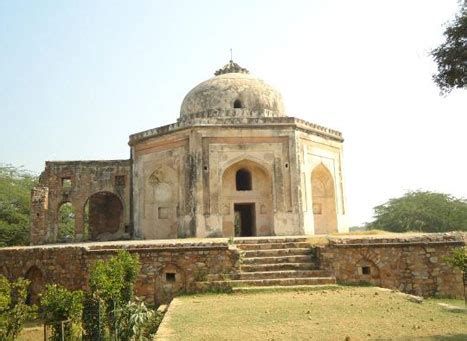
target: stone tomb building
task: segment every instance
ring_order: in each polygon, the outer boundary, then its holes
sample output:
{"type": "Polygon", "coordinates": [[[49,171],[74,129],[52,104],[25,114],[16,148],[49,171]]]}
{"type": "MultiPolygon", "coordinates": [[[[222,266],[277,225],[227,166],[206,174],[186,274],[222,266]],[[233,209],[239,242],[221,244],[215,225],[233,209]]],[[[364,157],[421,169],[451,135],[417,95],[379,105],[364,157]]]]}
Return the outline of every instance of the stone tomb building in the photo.
{"type": "Polygon", "coordinates": [[[281,94],[263,81],[249,74],[247,70],[230,61],[211,78],[194,87],[183,100],[179,117],[176,123],[130,135],[131,158],[127,160],[95,161],[46,162],[46,167],[40,178],[40,185],[32,191],[32,215],[31,244],[44,244],[67,240],[166,239],[186,237],[210,237],[308,235],[347,231],[346,208],[342,170],[342,149],[343,139],[341,133],[295,118],[286,116],[281,94]],[[65,215],[74,219],[74,231],[66,236],[60,236],[61,208],[67,204],[72,211],[65,211],[65,215]]]}

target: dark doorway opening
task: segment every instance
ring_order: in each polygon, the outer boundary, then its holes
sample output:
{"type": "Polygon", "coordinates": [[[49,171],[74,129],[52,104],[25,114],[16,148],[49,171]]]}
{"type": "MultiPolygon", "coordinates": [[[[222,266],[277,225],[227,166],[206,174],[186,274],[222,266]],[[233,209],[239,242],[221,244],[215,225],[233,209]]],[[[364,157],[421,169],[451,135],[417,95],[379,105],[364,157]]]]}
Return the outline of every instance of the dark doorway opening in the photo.
{"type": "Polygon", "coordinates": [[[255,227],[255,206],[254,202],[249,204],[234,204],[235,220],[235,236],[242,236],[240,237],[252,236],[254,235],[255,227]]]}

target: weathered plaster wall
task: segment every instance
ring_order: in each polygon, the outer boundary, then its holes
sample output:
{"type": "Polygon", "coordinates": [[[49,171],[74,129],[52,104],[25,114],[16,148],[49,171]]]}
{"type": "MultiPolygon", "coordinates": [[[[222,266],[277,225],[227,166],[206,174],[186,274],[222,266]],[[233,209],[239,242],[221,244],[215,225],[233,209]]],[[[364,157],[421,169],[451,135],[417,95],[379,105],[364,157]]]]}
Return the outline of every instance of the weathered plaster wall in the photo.
{"type": "MultiPolygon", "coordinates": [[[[84,208],[89,198],[95,193],[107,193],[116,197],[120,201],[123,208],[123,214],[117,226],[112,227],[112,231],[100,231],[105,233],[104,239],[116,239],[124,237],[129,238],[131,227],[130,202],[131,160],[115,160],[111,161],[92,161],[46,162],[46,167],[40,178],[39,186],[33,189],[31,196],[32,206],[31,220],[32,224],[31,233],[31,244],[35,245],[53,242],[57,241],[58,225],[58,212],[61,205],[68,202],[75,208],[75,241],[83,240],[85,212],[84,208]]],[[[99,239],[99,234],[90,231],[93,236],[99,239]]]]}
{"type": "Polygon", "coordinates": [[[346,203],[344,178],[342,168],[343,150],[343,146],[341,142],[319,134],[308,134],[302,131],[297,131],[299,165],[300,173],[300,194],[303,222],[305,230],[305,234],[313,234],[335,232],[348,232],[348,224],[346,218],[346,212],[347,208],[346,203]],[[316,182],[312,176],[314,171],[321,167],[325,168],[329,173],[332,180],[331,188],[333,186],[334,193],[333,198],[327,198],[334,201],[335,217],[321,221],[322,217],[319,208],[316,204],[316,197],[315,195],[315,203],[313,199],[314,195],[313,186],[316,182]],[[316,225],[321,225],[322,228],[315,229],[316,225]]]}
{"type": "Polygon", "coordinates": [[[143,139],[132,145],[134,197],[133,206],[135,228],[139,237],[146,239],[174,238],[187,236],[208,237],[232,236],[233,208],[235,203],[255,203],[257,223],[257,235],[296,235],[302,233],[298,193],[299,181],[294,132],[291,127],[272,126],[258,127],[225,125],[222,130],[215,127],[201,126],[143,139]],[[240,193],[232,188],[235,184],[230,172],[236,165],[246,164],[254,173],[254,191],[247,193],[240,193]],[[165,208],[167,213],[162,220],[157,213],[165,208]],[[150,177],[157,177],[159,183],[155,184],[150,177]]]}
{"type": "Polygon", "coordinates": [[[133,207],[136,237],[146,239],[161,239],[182,237],[191,235],[189,232],[191,205],[189,196],[190,190],[189,156],[188,149],[189,139],[182,134],[174,134],[174,136],[156,142],[152,141],[147,141],[134,147],[134,164],[133,168],[134,202],[133,207]]]}
{"type": "Polygon", "coordinates": [[[320,249],[321,267],[328,269],[334,273],[338,281],[350,283],[369,282],[382,287],[397,289],[408,293],[425,296],[435,295],[463,297],[462,272],[454,268],[443,259],[456,247],[461,247],[466,244],[461,234],[451,233],[441,234],[387,235],[369,237],[329,238],[330,244],[320,249]]]}

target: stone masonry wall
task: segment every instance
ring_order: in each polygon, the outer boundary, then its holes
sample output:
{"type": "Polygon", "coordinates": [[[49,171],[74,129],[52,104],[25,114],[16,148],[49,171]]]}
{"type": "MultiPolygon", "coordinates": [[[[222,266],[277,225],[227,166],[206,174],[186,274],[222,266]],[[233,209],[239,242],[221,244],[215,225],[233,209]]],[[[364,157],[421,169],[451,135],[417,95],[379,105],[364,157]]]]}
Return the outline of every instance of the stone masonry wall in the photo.
{"type": "Polygon", "coordinates": [[[329,238],[329,245],[319,249],[321,267],[332,271],[338,281],[348,283],[369,282],[379,286],[398,290],[416,295],[427,296],[435,295],[463,297],[463,287],[462,274],[460,270],[455,269],[443,259],[456,247],[461,247],[465,245],[462,234],[450,233],[443,234],[386,235],[365,236],[344,238],[340,237],[329,238]]]}
{"type": "MultiPolygon", "coordinates": [[[[25,277],[31,280],[35,291],[41,291],[47,283],[57,283],[71,289],[87,289],[90,268],[97,259],[106,259],[116,254],[118,250],[123,249],[138,254],[141,262],[142,268],[135,287],[137,295],[144,298],[148,303],[163,303],[179,292],[188,292],[194,289],[193,283],[204,278],[209,274],[214,274],[231,272],[235,267],[238,260],[238,252],[223,241],[181,242],[145,242],[132,241],[128,242],[111,242],[49,246],[19,247],[12,247],[0,249],[0,273],[11,279],[21,277],[25,277]]],[[[31,292],[32,297],[37,297],[38,292],[31,292]]]]}
{"type": "MultiPolygon", "coordinates": [[[[189,292],[195,289],[195,282],[206,280],[212,274],[226,274],[239,271],[239,253],[235,246],[229,245],[226,239],[207,239],[201,240],[177,239],[179,240],[123,241],[23,247],[10,247],[0,249],[0,273],[10,278],[25,277],[32,281],[32,301],[36,300],[46,283],[58,283],[72,289],[86,289],[91,266],[97,259],[106,259],[122,249],[138,254],[143,267],[136,283],[136,293],[152,304],[166,302],[174,295],[181,292],[189,292]]],[[[318,246],[318,253],[320,268],[333,274],[338,281],[349,283],[369,282],[382,287],[397,289],[409,293],[426,296],[434,295],[463,297],[463,285],[461,273],[445,262],[444,258],[455,248],[465,246],[465,239],[461,234],[447,233],[446,234],[382,235],[368,236],[328,237],[328,244],[318,246]]]]}
{"type": "MultiPolygon", "coordinates": [[[[130,193],[131,171],[131,160],[109,160],[107,161],[66,161],[46,162],[46,167],[40,178],[39,185],[32,190],[31,197],[31,244],[36,245],[57,242],[59,219],[59,209],[65,203],[70,203],[75,211],[75,230],[74,241],[82,241],[85,236],[85,223],[86,217],[85,206],[89,201],[92,210],[94,202],[104,195],[118,202],[121,213],[114,219],[106,219],[114,225],[103,232],[101,226],[94,227],[91,220],[89,235],[95,240],[129,239],[131,234],[130,193]]],[[[113,211],[105,210],[107,212],[116,212],[115,208],[113,211]]]]}

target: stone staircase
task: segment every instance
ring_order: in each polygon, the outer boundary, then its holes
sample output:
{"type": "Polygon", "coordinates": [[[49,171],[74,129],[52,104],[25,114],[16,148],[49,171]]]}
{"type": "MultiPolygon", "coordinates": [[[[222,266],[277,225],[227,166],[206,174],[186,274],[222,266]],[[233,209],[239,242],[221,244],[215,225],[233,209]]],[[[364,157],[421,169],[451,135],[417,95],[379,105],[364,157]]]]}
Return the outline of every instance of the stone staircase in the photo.
{"type": "Polygon", "coordinates": [[[227,275],[208,275],[207,282],[213,287],[230,287],[235,291],[262,289],[269,287],[303,287],[319,285],[332,285],[336,283],[335,277],[323,270],[319,269],[318,261],[306,237],[250,237],[246,238],[235,238],[234,243],[242,252],[240,271],[236,273],[227,275]]]}

